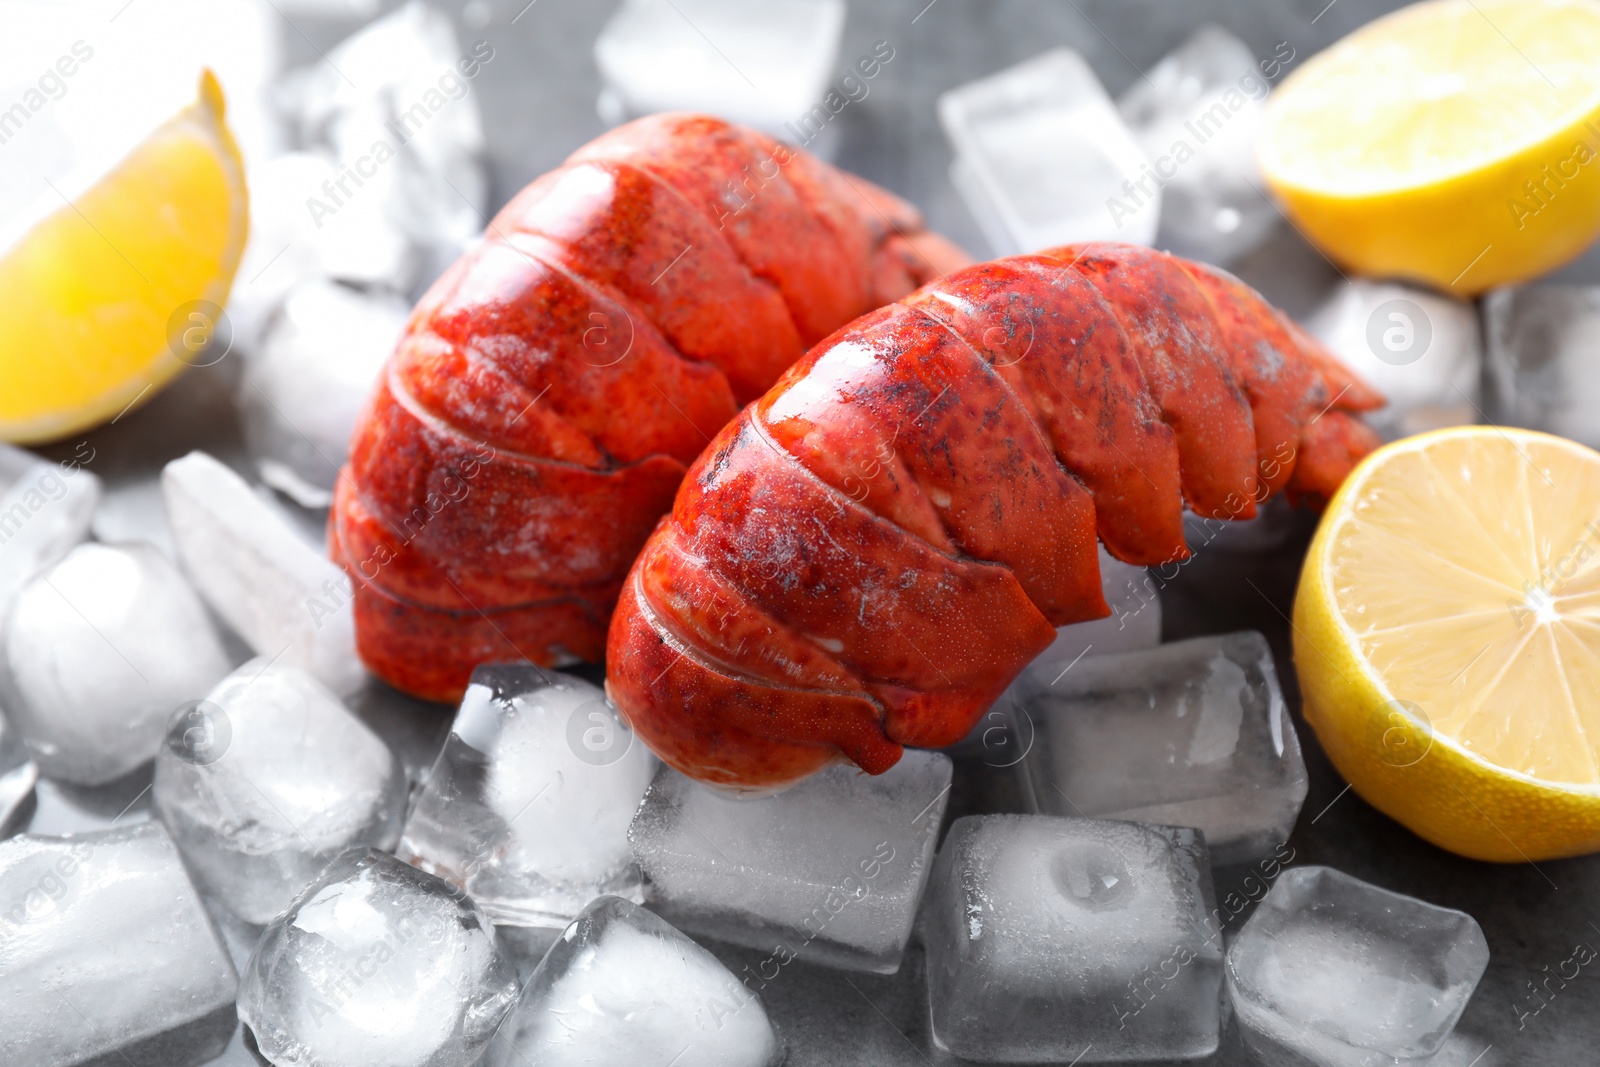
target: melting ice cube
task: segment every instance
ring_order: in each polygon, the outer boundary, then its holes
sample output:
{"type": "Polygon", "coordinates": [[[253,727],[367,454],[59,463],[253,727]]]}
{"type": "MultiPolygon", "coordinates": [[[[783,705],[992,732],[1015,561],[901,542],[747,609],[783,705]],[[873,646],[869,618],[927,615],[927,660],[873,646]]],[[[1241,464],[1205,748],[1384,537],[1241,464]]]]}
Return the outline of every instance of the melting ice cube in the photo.
{"type": "Polygon", "coordinates": [[[1147,650],[1085,660],[1051,686],[1033,691],[1024,699],[1036,731],[1034,747],[1023,764],[1026,798],[1034,811],[1197,827],[1204,832],[1213,862],[1220,865],[1253,860],[1287,840],[1307,792],[1307,777],[1296,735],[1279,687],[1270,649],[1260,633],[1244,632],[1176,642],[1147,650]]]}
{"type": "Polygon", "coordinates": [[[234,998],[238,983],[227,949],[201,904],[170,838],[160,824],[147,824],[67,837],[19,836],[0,844],[0,1013],[0,1063],[44,1067],[123,1063],[186,1067],[213,1059],[223,1051],[235,1028],[234,998]]]}
{"type": "Polygon", "coordinates": [[[112,781],[155,756],[168,718],[177,706],[205,692],[228,671],[229,662],[200,600],[177,569],[154,549],[143,545],[111,546],[85,543],[38,576],[17,595],[5,624],[0,665],[0,701],[45,776],[88,786],[112,781]]]}
{"type": "Polygon", "coordinates": [[[485,1067],[518,1067],[525,1064],[553,1067],[610,1064],[638,1067],[775,1067],[784,1052],[758,998],[706,950],[653,914],[619,897],[607,896],[594,900],[564,932],[533,973],[485,1058],[485,1067]]]}
{"type": "Polygon", "coordinates": [[[934,841],[951,784],[951,761],[941,754],[907,749],[900,762],[879,777],[844,766],[834,766],[772,796],[742,797],[719,792],[663,766],[640,807],[628,836],[648,882],[648,898],[656,910],[682,929],[769,951],[781,943],[794,956],[848,969],[893,973],[899,965],[925,883],[934,841]]]}
{"type": "Polygon", "coordinates": [[[936,861],[926,917],[929,1004],[935,1044],[963,1058],[982,1061],[1053,1063],[1199,1058],[1218,1048],[1222,949],[1203,837],[1191,829],[1048,816],[989,815],[964,817],[953,824],[936,861]]]}
{"type": "Polygon", "coordinates": [[[479,666],[464,697],[450,735],[407,822],[399,855],[468,891],[499,924],[564,928],[592,898],[606,893],[641,899],[639,874],[628,845],[628,826],[652,778],[656,760],[621,722],[602,691],[581,679],[527,665],[479,666]]]}
{"type": "Polygon", "coordinates": [[[1266,1062],[1308,1063],[1322,1067],[1354,1067],[1401,1062],[1420,1063],[1438,1051],[1455,1026],[1487,964],[1490,953],[1480,927],[1471,916],[1388,891],[1325,867],[1296,867],[1284,871],[1227,951],[1227,978],[1234,1011],[1248,1047],[1266,1062]]]}
{"type": "Polygon", "coordinates": [[[173,716],[155,766],[152,800],[203,888],[244,921],[262,926],[278,915],[330,860],[355,844],[391,849],[397,841],[406,803],[406,780],[395,754],[329,691],[301,669],[258,658],[233,671],[201,700],[183,705],[173,716]]]}

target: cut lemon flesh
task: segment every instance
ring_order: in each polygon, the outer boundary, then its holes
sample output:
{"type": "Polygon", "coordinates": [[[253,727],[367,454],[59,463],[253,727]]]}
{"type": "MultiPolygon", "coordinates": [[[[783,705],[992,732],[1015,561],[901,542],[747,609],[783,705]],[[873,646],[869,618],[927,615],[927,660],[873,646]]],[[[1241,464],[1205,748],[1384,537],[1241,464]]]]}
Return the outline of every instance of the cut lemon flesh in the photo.
{"type": "Polygon", "coordinates": [[[1368,274],[1407,276],[1467,294],[1534,276],[1578,254],[1600,228],[1600,69],[1600,3],[1595,0],[1436,0],[1417,4],[1369,24],[1308,61],[1284,81],[1269,101],[1260,152],[1263,171],[1295,222],[1333,257],[1368,274]]]}
{"type": "Polygon", "coordinates": [[[216,311],[226,300],[245,243],[248,212],[242,162],[225,123],[223,97],[214,76],[205,73],[197,102],[157,129],[109,173],[73,201],[63,203],[0,254],[0,296],[8,310],[0,319],[0,439],[28,443],[50,440],[93,426],[147,399],[195,356],[192,342],[216,327],[216,311]]]}
{"type": "Polygon", "coordinates": [[[1466,426],[1402,440],[1369,456],[1334,497],[1308,555],[1295,607],[1296,664],[1305,694],[1307,717],[1339,769],[1369,801],[1439,845],[1480,858],[1514,861],[1600,849],[1600,455],[1571,441],[1528,431],[1466,426]]]}

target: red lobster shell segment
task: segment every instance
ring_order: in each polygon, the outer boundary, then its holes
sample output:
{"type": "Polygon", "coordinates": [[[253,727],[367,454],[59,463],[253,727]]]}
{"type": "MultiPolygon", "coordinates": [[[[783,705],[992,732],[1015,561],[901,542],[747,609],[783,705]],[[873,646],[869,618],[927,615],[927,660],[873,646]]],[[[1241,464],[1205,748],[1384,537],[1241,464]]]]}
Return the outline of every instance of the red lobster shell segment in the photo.
{"type": "Polygon", "coordinates": [[[493,659],[598,659],[622,579],[694,458],[722,426],[827,333],[967,260],[959,250],[928,233],[912,208],[881,190],[749,130],[702,115],[668,114],[640,120],[600,137],[517,195],[492,222],[483,243],[451,267],[420,302],[352,441],[350,462],[339,481],[330,528],[331,552],[355,578],[358,650],[369,667],[397,687],[434,700],[457,699],[476,664],[493,659]]]}
{"type": "Polygon", "coordinates": [[[1356,415],[1383,400],[1250,289],[1224,272],[1137,246],[1090,243],[977,265],[942,278],[830,335],[722,431],[695,463],[624,586],[608,642],[608,690],[655,753],[688,775],[740,788],[781,786],[843,757],[876,774],[894,763],[904,745],[935,747],[957,742],[1061,625],[1104,616],[1096,542],[1128,562],[1152,565],[1186,557],[1182,511],[1242,520],[1275,491],[1321,503],[1379,439],[1356,415]]]}

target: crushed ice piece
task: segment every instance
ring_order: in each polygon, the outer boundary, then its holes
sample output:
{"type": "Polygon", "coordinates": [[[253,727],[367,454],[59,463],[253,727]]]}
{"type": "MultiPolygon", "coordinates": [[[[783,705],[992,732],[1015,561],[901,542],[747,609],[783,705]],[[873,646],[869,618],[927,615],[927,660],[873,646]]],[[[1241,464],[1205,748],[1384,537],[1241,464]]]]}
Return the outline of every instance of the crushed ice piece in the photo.
{"type": "Polygon", "coordinates": [[[1489,950],[1479,925],[1471,916],[1373,886],[1329,867],[1292,867],[1283,872],[1228,949],[1226,971],[1233,1010],[1248,1048],[1265,1062],[1291,1062],[1319,1067],[1365,1067],[1372,1064],[1421,1063],[1438,1051],[1453,1030],[1488,963],[1489,950]]]}
{"type": "Polygon", "coordinates": [[[1146,650],[1087,659],[1047,688],[1035,690],[1024,699],[1036,731],[1034,747],[1023,764],[1025,798],[1033,811],[1194,827],[1203,830],[1213,864],[1247,862],[1271,852],[1288,839],[1307,793],[1307,777],[1296,734],[1280,689],[1270,649],[1260,633],[1243,632],[1175,642],[1146,650]]]}
{"type": "Polygon", "coordinates": [[[0,840],[19,829],[38,779],[38,771],[16,729],[8,725],[4,715],[0,713],[0,840]]]}
{"type": "Polygon", "coordinates": [[[476,668],[451,731],[408,820],[398,855],[464,889],[501,925],[564,928],[590,900],[605,893],[642,901],[640,877],[628,844],[628,827],[653,776],[656,761],[620,720],[602,690],[582,679],[525,665],[484,665],[476,668]]]}
{"type": "Polygon", "coordinates": [[[682,929],[765,951],[781,945],[787,955],[847,969],[892,973],[897,971],[926,881],[937,831],[950,788],[952,769],[948,756],[910,749],[883,775],[869,776],[850,766],[833,766],[776,794],[759,797],[734,796],[703,785],[666,766],[659,771],[635,818],[628,837],[647,880],[647,897],[653,909],[682,929]]]}
{"type": "Polygon", "coordinates": [[[228,952],[188,878],[172,841],[160,824],[144,824],[67,837],[19,836],[0,843],[0,974],[0,1063],[40,1067],[127,1064],[186,1067],[212,1060],[223,1051],[235,1029],[234,999],[238,982],[228,952]]]}
{"type": "Polygon", "coordinates": [[[196,451],[166,465],[162,479],[169,519],[182,564],[212,609],[258,654],[306,670],[341,697],[353,694],[364,684],[365,674],[355,650],[351,587],[346,573],[306,543],[283,514],[261,499],[242,478],[208,454],[196,451]]]}
{"type": "Polygon", "coordinates": [[[59,562],[36,576],[14,599],[0,643],[0,702],[45,777],[94,786],[117,778],[155,757],[168,717],[182,703],[206,691],[230,669],[227,657],[199,598],[173,564],[146,545],[109,546],[91,543],[78,546],[59,562]]]}
{"type": "Polygon", "coordinates": [[[783,1049],[758,998],[715,957],[660,918],[622,898],[606,895],[591,902],[556,942],[533,973],[486,1055],[483,1067],[578,1067],[595,1064],[625,1064],[631,1067],[774,1067],[783,1060],[783,1049]]]}
{"type": "Polygon", "coordinates": [[[997,255],[1028,252],[1079,241],[1110,240],[1149,244],[1155,239],[1162,198],[1146,157],[1087,63],[1074,51],[1060,47],[995,74],[942,93],[938,102],[939,119],[956,153],[950,177],[972,211],[997,255]]]}
{"type": "Polygon", "coordinates": [[[202,888],[245,922],[263,925],[285,910],[293,898],[337,855],[358,844],[391,850],[397,842],[407,798],[404,772],[391,749],[320,683],[298,668],[257,658],[228,675],[200,700],[183,705],[172,717],[155,768],[152,797],[161,819],[168,826],[202,888]]]}
{"type": "Polygon", "coordinates": [[[472,900],[438,879],[373,848],[355,848],[339,857],[265,930],[240,979],[238,1013],[269,1061],[306,1067],[471,1067],[518,996],[515,969],[496,943],[492,925],[472,900]]]}

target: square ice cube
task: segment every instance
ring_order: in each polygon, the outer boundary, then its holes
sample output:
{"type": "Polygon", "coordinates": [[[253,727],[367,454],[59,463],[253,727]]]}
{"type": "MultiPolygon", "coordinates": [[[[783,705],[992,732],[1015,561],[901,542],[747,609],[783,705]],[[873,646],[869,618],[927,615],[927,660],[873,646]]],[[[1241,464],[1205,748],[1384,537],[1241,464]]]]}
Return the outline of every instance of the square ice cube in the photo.
{"type": "Polygon", "coordinates": [[[44,1067],[123,1063],[177,1067],[204,1062],[221,1054],[234,1030],[237,978],[226,948],[189,880],[173,843],[160,824],[146,824],[69,837],[20,836],[0,843],[0,1063],[44,1067]]]}
{"type": "Polygon", "coordinates": [[[1600,350],[1593,341],[1600,329],[1600,286],[1550,285],[1505,288],[1489,294],[1483,301],[1486,355],[1487,421],[1551,432],[1597,448],[1600,443],[1600,350]]]}
{"type": "Polygon", "coordinates": [[[642,900],[640,877],[629,846],[628,828],[653,777],[657,761],[621,722],[601,689],[581,679],[525,664],[480,666],[474,673],[446,743],[407,822],[398,854],[409,862],[466,890],[498,924],[562,929],[593,898],[607,893],[642,900]]]}
{"type": "Polygon", "coordinates": [[[747,798],[713,790],[665,766],[659,771],[632,824],[628,837],[647,880],[647,897],[656,911],[683,930],[846,969],[892,973],[898,969],[925,882],[953,771],[949,758],[937,753],[910,750],[885,774],[870,777],[849,766],[834,766],[777,794],[747,798]]]}
{"type": "Polygon", "coordinates": [[[1087,1063],[1134,1059],[1198,1058],[1216,1050],[1219,1039],[1222,944],[1211,921],[1213,892],[1203,836],[1193,829],[1036,815],[981,815],[955,821],[936,860],[925,920],[930,1017],[935,1045],[966,1059],[998,1062],[1087,1063]]]}
{"type": "Polygon", "coordinates": [[[1486,967],[1490,953],[1480,927],[1471,916],[1373,886],[1329,867],[1288,868],[1279,878],[1227,951],[1227,978],[1235,1015],[1247,1045],[1266,1062],[1308,1063],[1322,1067],[1377,1067],[1402,1061],[1419,1062],[1435,1053],[1452,1031],[1486,967]]]}
{"type": "Polygon", "coordinates": [[[1155,238],[1162,193],[1150,175],[1149,164],[1091,69],[1077,52],[1060,47],[985,78],[962,85],[939,96],[939,119],[957,155],[950,175],[999,255],[1026,252],[1077,241],[1114,240],[1148,244],[1155,238]]]}
{"type": "Polygon", "coordinates": [[[1387,398],[1389,405],[1368,415],[1367,420],[1389,439],[1477,421],[1483,348],[1477,309],[1469,302],[1395,283],[1357,279],[1339,283],[1318,310],[1305,322],[1310,331],[1387,398]]]}
{"type": "Polygon", "coordinates": [[[1036,731],[1033,749],[1021,764],[1028,804],[1036,812],[1190,826],[1204,831],[1212,862],[1221,865],[1252,860],[1288,840],[1308,788],[1299,744],[1279,687],[1270,648],[1258,632],[1242,632],[1176,642],[1144,651],[1086,659],[1049,686],[1035,690],[1024,699],[1036,731]]]}
{"type": "Polygon", "coordinates": [[[1118,102],[1119,110],[1163,181],[1160,233],[1162,246],[1178,254],[1224,264],[1254,248],[1270,233],[1278,213],[1265,194],[1253,154],[1269,87],[1247,45],[1218,26],[1206,25],[1136,80],[1118,102]]]}
{"type": "Polygon", "coordinates": [[[829,126],[834,114],[824,101],[837,62],[846,9],[845,0],[768,0],[757,7],[740,0],[625,0],[604,26],[594,45],[594,57],[606,86],[601,105],[604,119],[616,122],[659,111],[684,110],[703,111],[756,128],[776,138],[805,147],[829,126]]]}

